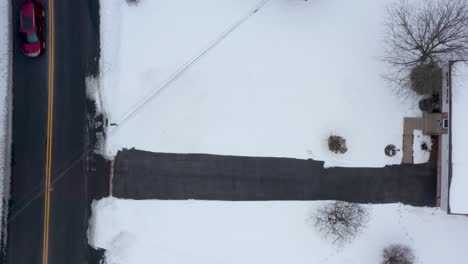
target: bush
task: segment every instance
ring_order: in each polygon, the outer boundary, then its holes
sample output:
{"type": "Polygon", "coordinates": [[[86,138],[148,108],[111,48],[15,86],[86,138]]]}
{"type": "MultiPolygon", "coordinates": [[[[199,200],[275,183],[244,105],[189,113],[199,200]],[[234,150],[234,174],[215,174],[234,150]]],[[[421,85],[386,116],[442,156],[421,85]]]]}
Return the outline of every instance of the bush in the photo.
{"type": "Polygon", "coordinates": [[[335,201],[327,204],[318,209],[315,215],[314,214],[315,225],[326,239],[330,239],[333,244],[340,246],[352,241],[366,226],[369,218],[368,212],[366,208],[358,204],[339,201],[335,201]]]}
{"type": "Polygon", "coordinates": [[[391,144],[390,144],[385,147],[385,155],[386,155],[390,157],[394,157],[399,150],[400,149],[397,149],[395,145],[391,144]]]}
{"type": "Polygon", "coordinates": [[[434,99],[432,97],[430,98],[426,98],[419,101],[419,107],[421,111],[429,113],[433,112],[433,111],[437,106],[435,101],[434,103],[434,99]]]}
{"type": "Polygon", "coordinates": [[[343,154],[347,152],[346,139],[342,138],[344,137],[334,135],[330,135],[328,139],[328,144],[329,150],[337,154],[343,154]]]}
{"type": "Polygon", "coordinates": [[[438,92],[440,86],[442,82],[442,70],[434,63],[430,63],[428,64],[420,64],[413,68],[410,75],[411,87],[417,94],[422,95],[431,95],[438,92]]]}
{"type": "Polygon", "coordinates": [[[411,248],[407,247],[408,246],[398,244],[394,244],[384,248],[382,256],[383,260],[382,260],[381,264],[413,264],[415,260],[415,258],[411,248]]]}
{"type": "Polygon", "coordinates": [[[421,145],[421,150],[429,152],[429,147],[427,143],[428,142],[423,142],[421,145]]]}

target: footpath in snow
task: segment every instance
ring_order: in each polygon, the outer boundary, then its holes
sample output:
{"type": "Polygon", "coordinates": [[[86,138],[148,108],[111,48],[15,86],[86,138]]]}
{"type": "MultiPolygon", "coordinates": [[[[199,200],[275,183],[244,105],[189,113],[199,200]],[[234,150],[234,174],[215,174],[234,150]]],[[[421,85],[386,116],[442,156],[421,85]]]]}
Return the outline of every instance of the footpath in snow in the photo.
{"type": "Polygon", "coordinates": [[[380,263],[382,249],[392,243],[400,243],[412,247],[418,263],[431,264],[449,263],[454,264],[465,263],[468,258],[468,217],[448,215],[439,209],[410,207],[399,204],[377,205],[365,205],[370,211],[370,218],[367,228],[350,244],[338,249],[322,237],[310,220],[312,213],[326,202],[233,202],[133,200],[120,200],[113,198],[105,198],[93,204],[93,216],[90,222],[89,241],[92,246],[106,249],[107,263],[120,264],[163,263],[167,264],[256,263],[282,264],[286,263],[303,264],[318,263],[337,264],[350,263],[371,264],[380,263]]]}
{"type": "Polygon", "coordinates": [[[228,155],[285,157],[324,160],[326,166],[363,167],[377,167],[401,163],[401,152],[391,158],[384,154],[384,147],[391,143],[401,150],[404,116],[420,116],[416,98],[399,98],[382,75],[388,72],[387,66],[378,58],[384,55],[384,22],[387,0],[325,1],[278,0],[265,2],[258,0],[186,0],[180,1],[162,0],[140,1],[135,5],[130,5],[125,1],[101,0],[101,78],[99,83],[102,90],[104,107],[110,123],[116,123],[110,129],[105,149],[106,154],[113,155],[122,148],[133,148],[158,152],[223,154],[228,155]],[[340,135],[347,140],[348,152],[343,155],[332,154],[327,148],[327,137],[332,134],[340,135]],[[261,3],[267,3],[256,12],[261,3]]]}

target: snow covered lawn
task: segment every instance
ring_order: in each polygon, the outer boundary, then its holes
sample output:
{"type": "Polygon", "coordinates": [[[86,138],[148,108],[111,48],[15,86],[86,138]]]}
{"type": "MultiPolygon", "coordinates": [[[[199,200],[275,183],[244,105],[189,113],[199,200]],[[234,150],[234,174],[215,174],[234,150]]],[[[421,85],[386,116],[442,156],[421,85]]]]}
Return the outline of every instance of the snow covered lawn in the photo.
{"type": "Polygon", "coordinates": [[[450,208],[452,213],[468,214],[468,64],[466,63],[457,62],[453,65],[452,72],[452,111],[451,115],[452,155],[452,178],[449,195],[450,199],[450,208]]]}
{"type": "Polygon", "coordinates": [[[269,156],[324,160],[326,166],[377,167],[401,162],[401,153],[392,158],[385,156],[384,147],[391,143],[401,150],[403,117],[421,115],[414,98],[403,100],[396,95],[381,75],[388,72],[384,63],[379,60],[383,53],[383,25],[387,0],[320,0],[314,1],[292,0],[271,0],[254,13],[261,0],[141,0],[139,4],[130,6],[123,0],[101,0],[101,86],[104,104],[110,123],[118,124],[110,129],[105,152],[111,156],[122,148],[136,148],[150,151],[184,153],[202,153],[251,156],[269,156]],[[347,141],[348,152],[344,155],[334,154],[327,150],[327,137],[332,133],[344,137],[347,141]],[[135,113],[133,112],[155,93],[156,97],[135,113]],[[219,36],[226,36],[218,43],[219,36]]]}
{"type": "Polygon", "coordinates": [[[107,259],[109,264],[136,264],[147,263],[184,264],[237,263],[302,264],[319,263],[338,264],[349,263],[372,264],[379,263],[382,248],[392,243],[402,243],[412,247],[419,263],[429,264],[450,263],[465,263],[468,258],[468,217],[460,216],[451,216],[438,209],[418,208],[398,204],[382,205],[366,205],[370,210],[370,221],[366,230],[350,244],[339,250],[321,237],[309,219],[310,215],[325,202],[219,202],[197,201],[149,201],[120,200],[113,198],[105,198],[93,204],[93,216],[89,233],[90,244],[107,250],[107,259]]]}

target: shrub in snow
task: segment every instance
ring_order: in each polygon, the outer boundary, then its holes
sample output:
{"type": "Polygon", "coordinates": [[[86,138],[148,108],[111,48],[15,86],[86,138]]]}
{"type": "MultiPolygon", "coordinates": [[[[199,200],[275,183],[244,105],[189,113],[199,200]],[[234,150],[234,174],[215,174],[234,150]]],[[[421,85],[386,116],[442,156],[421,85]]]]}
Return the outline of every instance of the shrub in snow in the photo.
{"type": "Polygon", "coordinates": [[[425,151],[429,151],[429,147],[427,143],[428,142],[423,142],[421,145],[421,150],[425,151]]]}
{"type": "Polygon", "coordinates": [[[421,111],[429,113],[433,112],[434,108],[436,108],[437,107],[436,102],[435,102],[433,97],[429,97],[431,98],[426,98],[419,101],[419,107],[421,111]]]}
{"type": "Polygon", "coordinates": [[[442,81],[442,71],[439,66],[434,63],[427,64],[421,64],[412,69],[410,76],[411,83],[411,87],[417,94],[422,95],[431,95],[439,91],[442,81]]]}
{"type": "Polygon", "coordinates": [[[335,153],[339,154],[343,154],[347,152],[346,139],[342,138],[344,137],[334,135],[330,135],[328,139],[328,144],[329,150],[335,153]]]}
{"type": "Polygon", "coordinates": [[[325,238],[329,240],[336,245],[341,246],[352,241],[366,226],[369,219],[369,215],[367,209],[358,204],[339,201],[335,201],[327,204],[318,209],[313,217],[315,225],[325,238]]]}
{"type": "Polygon", "coordinates": [[[385,155],[386,155],[390,157],[394,157],[399,150],[400,149],[397,149],[395,145],[391,144],[390,144],[385,147],[385,155]]]}
{"type": "Polygon", "coordinates": [[[384,248],[382,255],[383,260],[382,258],[381,264],[413,264],[415,260],[414,253],[413,255],[412,249],[407,246],[398,244],[394,244],[384,248]]]}

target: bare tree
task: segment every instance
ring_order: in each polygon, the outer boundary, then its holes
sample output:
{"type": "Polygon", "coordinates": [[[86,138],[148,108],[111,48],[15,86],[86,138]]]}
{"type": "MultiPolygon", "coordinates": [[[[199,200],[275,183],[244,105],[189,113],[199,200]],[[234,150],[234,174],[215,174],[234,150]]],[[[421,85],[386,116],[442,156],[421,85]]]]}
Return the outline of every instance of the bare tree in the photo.
{"type": "Polygon", "coordinates": [[[394,72],[389,76],[391,80],[396,81],[400,83],[407,82],[410,70],[416,65],[433,63],[438,64],[442,61],[464,59],[468,58],[468,0],[432,0],[410,2],[403,0],[399,2],[391,5],[387,9],[388,14],[386,25],[387,29],[386,36],[386,51],[383,59],[393,67],[394,72]]]}
{"type": "Polygon", "coordinates": [[[412,251],[408,246],[398,244],[394,244],[384,248],[382,255],[382,259],[381,264],[413,264],[415,260],[415,257],[412,251]]]}
{"type": "Polygon", "coordinates": [[[358,204],[339,201],[335,201],[325,205],[317,210],[314,216],[315,225],[327,240],[328,239],[335,245],[341,246],[352,241],[366,226],[369,219],[368,211],[362,206],[358,204]]]}

